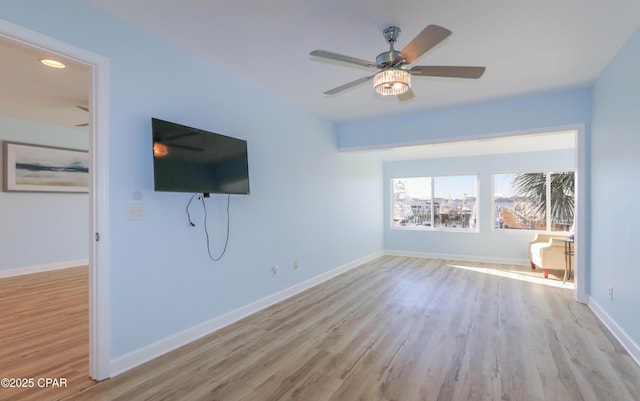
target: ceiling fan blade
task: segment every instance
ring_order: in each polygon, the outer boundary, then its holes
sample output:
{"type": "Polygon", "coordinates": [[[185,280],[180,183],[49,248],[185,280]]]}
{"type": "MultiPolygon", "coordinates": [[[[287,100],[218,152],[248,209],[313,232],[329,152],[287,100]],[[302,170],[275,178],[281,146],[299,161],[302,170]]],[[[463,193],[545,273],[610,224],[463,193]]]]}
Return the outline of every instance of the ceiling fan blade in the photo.
{"type": "Polygon", "coordinates": [[[79,127],[85,127],[89,126],[89,123],[80,123],[82,124],[77,124],[74,126],[79,127]]]}
{"type": "Polygon", "coordinates": [[[400,52],[405,61],[405,63],[410,64],[414,62],[425,53],[429,50],[448,37],[452,32],[445,28],[435,25],[428,25],[400,52]]]}
{"type": "Polygon", "coordinates": [[[88,107],[77,105],[76,104],[76,108],[80,109],[86,112],[90,112],[89,111],[88,107]]]}
{"type": "Polygon", "coordinates": [[[411,88],[409,88],[409,90],[404,93],[397,96],[398,100],[401,102],[408,101],[416,97],[415,94],[411,88]]]}
{"type": "Polygon", "coordinates": [[[172,148],[176,148],[185,149],[193,151],[205,151],[205,149],[191,146],[185,145],[172,144],[168,144],[167,146],[172,148]]]}
{"type": "Polygon", "coordinates": [[[180,133],[178,133],[164,137],[163,136],[163,140],[168,142],[185,137],[196,135],[199,133],[193,130],[188,130],[188,131],[180,133]]]}
{"type": "Polygon", "coordinates": [[[376,68],[378,67],[376,63],[369,61],[357,58],[336,53],[323,50],[315,50],[311,52],[310,51],[310,55],[349,63],[363,66],[376,68]]]}
{"type": "Polygon", "coordinates": [[[481,77],[485,71],[485,67],[467,66],[414,66],[409,71],[412,75],[421,76],[453,77],[454,78],[467,78],[476,79],[481,77]]]}
{"type": "Polygon", "coordinates": [[[340,86],[324,92],[325,95],[333,95],[350,88],[361,84],[370,80],[373,79],[374,75],[365,77],[352,81],[340,86]]]}

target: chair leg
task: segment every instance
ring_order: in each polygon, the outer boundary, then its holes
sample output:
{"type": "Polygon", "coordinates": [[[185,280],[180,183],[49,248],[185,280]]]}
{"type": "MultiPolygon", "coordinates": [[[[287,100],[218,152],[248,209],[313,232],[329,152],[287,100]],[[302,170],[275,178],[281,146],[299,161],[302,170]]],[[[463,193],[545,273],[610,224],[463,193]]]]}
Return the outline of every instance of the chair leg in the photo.
{"type": "Polygon", "coordinates": [[[543,268],[543,270],[544,278],[548,278],[548,270],[543,268]]]}
{"type": "Polygon", "coordinates": [[[536,267],[534,263],[533,262],[529,262],[531,263],[531,266],[532,270],[535,270],[536,267]]]}

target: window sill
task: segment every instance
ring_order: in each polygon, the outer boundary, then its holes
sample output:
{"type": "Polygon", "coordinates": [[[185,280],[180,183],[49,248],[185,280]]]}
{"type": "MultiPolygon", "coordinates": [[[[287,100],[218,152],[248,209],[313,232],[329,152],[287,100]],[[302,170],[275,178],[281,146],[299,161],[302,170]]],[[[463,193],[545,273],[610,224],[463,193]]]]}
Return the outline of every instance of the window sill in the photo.
{"type": "Polygon", "coordinates": [[[435,227],[424,226],[426,227],[418,226],[402,226],[404,227],[391,226],[390,228],[391,230],[406,231],[411,231],[434,232],[440,232],[463,233],[480,233],[479,229],[448,228],[448,227],[435,227]]]}

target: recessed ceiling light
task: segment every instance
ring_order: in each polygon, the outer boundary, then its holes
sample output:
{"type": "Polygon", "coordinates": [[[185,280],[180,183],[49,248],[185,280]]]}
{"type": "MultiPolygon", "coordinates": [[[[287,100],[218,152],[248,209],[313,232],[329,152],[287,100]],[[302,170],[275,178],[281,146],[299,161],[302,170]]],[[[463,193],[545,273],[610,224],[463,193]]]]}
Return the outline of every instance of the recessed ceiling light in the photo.
{"type": "Polygon", "coordinates": [[[41,61],[40,62],[45,65],[53,68],[57,68],[59,69],[66,68],[65,64],[64,64],[61,62],[56,60],[44,58],[43,58],[39,60],[41,61]]]}

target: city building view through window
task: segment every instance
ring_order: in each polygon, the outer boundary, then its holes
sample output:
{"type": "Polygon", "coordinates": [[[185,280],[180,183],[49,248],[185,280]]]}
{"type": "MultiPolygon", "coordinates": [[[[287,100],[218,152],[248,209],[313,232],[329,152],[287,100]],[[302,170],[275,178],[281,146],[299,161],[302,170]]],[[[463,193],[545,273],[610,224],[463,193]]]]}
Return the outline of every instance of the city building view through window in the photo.
{"type": "Polygon", "coordinates": [[[477,218],[476,209],[478,176],[474,175],[461,176],[411,177],[392,179],[392,227],[409,227],[423,229],[434,229],[477,230],[477,218]]]}
{"type": "Polygon", "coordinates": [[[573,229],[575,201],[575,180],[573,171],[566,171],[562,172],[546,172],[494,174],[494,203],[495,229],[558,231],[567,232],[573,229]]]}

